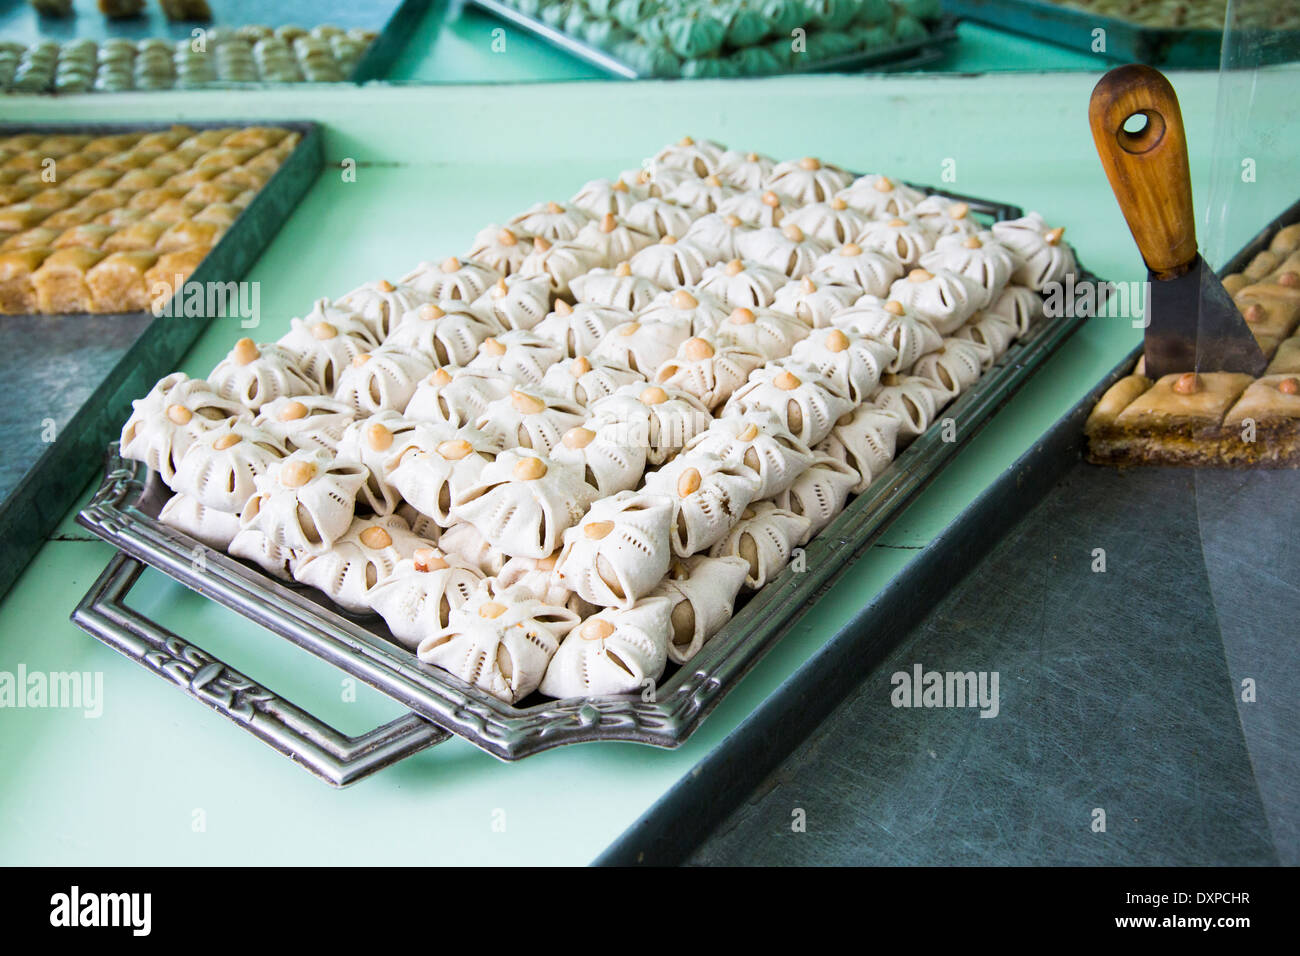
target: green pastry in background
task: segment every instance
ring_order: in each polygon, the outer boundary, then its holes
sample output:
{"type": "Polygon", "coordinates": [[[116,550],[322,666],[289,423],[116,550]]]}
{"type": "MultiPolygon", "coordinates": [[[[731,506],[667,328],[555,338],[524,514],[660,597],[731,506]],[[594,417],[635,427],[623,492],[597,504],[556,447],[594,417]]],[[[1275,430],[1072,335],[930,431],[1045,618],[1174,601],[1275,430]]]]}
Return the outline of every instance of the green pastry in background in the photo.
{"type": "Polygon", "coordinates": [[[795,28],[805,28],[809,18],[806,10],[800,0],[759,0],[758,10],[768,21],[773,32],[788,36],[795,28]]]}
{"type": "Polygon", "coordinates": [[[846,27],[856,19],[860,5],[858,0],[803,0],[810,19],[810,24],[823,29],[832,30],[839,30],[846,27]]]}
{"type": "Polygon", "coordinates": [[[769,22],[746,0],[742,0],[732,5],[726,20],[725,44],[734,48],[743,48],[757,45],[769,34],[769,22]]]}
{"type": "Polygon", "coordinates": [[[691,13],[666,19],[665,28],[665,35],[672,50],[683,58],[698,58],[716,53],[722,46],[725,29],[722,21],[708,14],[691,13]]]}
{"type": "Polygon", "coordinates": [[[785,68],[784,62],[768,49],[760,46],[751,46],[746,48],[738,49],[727,58],[735,73],[742,76],[756,76],[771,75],[785,68]]]}

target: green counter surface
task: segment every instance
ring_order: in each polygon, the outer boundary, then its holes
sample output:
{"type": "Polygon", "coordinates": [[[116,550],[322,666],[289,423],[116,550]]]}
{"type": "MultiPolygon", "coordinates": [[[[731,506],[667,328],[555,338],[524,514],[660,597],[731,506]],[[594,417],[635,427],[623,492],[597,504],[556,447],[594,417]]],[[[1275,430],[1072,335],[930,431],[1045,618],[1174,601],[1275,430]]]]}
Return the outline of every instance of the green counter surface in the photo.
{"type": "MultiPolygon", "coordinates": [[[[67,616],[112,555],[67,518],[0,605],[0,672],[94,671],[103,675],[102,716],[52,709],[0,709],[0,863],[89,864],[588,863],[814,653],[860,606],[1140,340],[1129,319],[1096,319],[1085,326],[777,647],[744,679],[689,742],[674,752],[623,744],[582,744],[507,765],[455,739],[338,792],[71,625],[67,616]]],[[[463,252],[477,229],[543,199],[569,197],[588,179],[617,173],[686,133],[784,157],[814,154],[853,169],[939,184],[946,160],[955,160],[955,191],[1018,203],[1064,225],[1083,262],[1110,280],[1139,280],[1140,262],[1095,157],[1085,117],[1095,73],[965,78],[810,77],[734,83],[594,83],[516,87],[323,88],[254,94],[185,93],[0,100],[0,121],[314,119],[326,124],[327,169],[246,278],[261,283],[261,341],[274,340],[321,295],[335,297],[370,279],[400,276],[420,261],[463,252]],[[356,182],[344,182],[341,163],[356,160],[356,182]]],[[[1243,157],[1255,160],[1256,180],[1232,188],[1225,225],[1202,242],[1207,251],[1234,250],[1295,198],[1295,156],[1300,153],[1294,71],[1259,74],[1248,109],[1259,131],[1250,142],[1223,142],[1214,161],[1216,75],[1174,74],[1186,115],[1200,221],[1210,205],[1210,182],[1236,181],[1243,157]]],[[[153,572],[146,572],[131,603],[274,690],[354,734],[398,714],[398,707],[362,686],[352,695],[341,673],[153,572]]],[[[243,332],[234,319],[214,322],[180,366],[191,375],[204,376],[243,332]]]]}

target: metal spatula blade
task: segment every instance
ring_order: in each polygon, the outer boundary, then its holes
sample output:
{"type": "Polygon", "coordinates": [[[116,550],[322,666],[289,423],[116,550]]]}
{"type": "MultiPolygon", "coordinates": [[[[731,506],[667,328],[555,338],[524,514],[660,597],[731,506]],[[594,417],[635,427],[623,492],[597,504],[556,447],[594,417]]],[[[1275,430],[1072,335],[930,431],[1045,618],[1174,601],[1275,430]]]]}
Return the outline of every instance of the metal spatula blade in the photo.
{"type": "Polygon", "coordinates": [[[1111,70],[1097,84],[1090,100],[1089,119],[1097,150],[1119,204],[1148,269],[1150,286],[1145,341],[1146,374],[1150,377],[1185,371],[1230,371],[1261,375],[1268,363],[1245,321],[1219,280],[1198,254],[1185,134],[1179,103],[1170,82],[1156,69],[1134,64],[1111,70]]]}

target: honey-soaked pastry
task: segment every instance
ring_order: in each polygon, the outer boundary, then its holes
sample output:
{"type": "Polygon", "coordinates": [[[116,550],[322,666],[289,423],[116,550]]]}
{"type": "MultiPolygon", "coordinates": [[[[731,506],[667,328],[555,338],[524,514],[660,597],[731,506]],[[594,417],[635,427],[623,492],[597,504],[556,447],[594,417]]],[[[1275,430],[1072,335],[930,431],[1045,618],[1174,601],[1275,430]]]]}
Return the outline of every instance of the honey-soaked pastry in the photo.
{"type": "Polygon", "coordinates": [[[429,634],[418,645],[417,654],[423,663],[432,664],[508,703],[515,703],[537,689],[561,641],[579,622],[578,616],[565,608],[544,604],[519,588],[496,589],[485,581],[464,604],[451,613],[448,627],[429,634]]]}
{"type": "Polygon", "coordinates": [[[223,397],[238,402],[255,412],[264,404],[276,398],[314,393],[315,388],[302,371],[294,354],[287,349],[274,344],[255,344],[250,338],[241,338],[207,378],[214,390],[223,397]]]}
{"type": "Polygon", "coordinates": [[[391,350],[416,354],[435,367],[465,365],[478,354],[479,347],[495,330],[491,325],[481,320],[478,313],[456,300],[444,300],[441,304],[425,303],[403,314],[385,340],[384,347],[391,350]]]}
{"type": "Polygon", "coordinates": [[[566,241],[574,239],[585,225],[592,221],[593,217],[578,207],[565,207],[552,201],[538,204],[507,222],[507,227],[531,238],[543,238],[553,243],[566,241]]]}
{"type": "Polygon", "coordinates": [[[902,423],[898,413],[868,405],[863,405],[839,418],[829,436],[815,448],[817,454],[837,459],[856,472],[859,480],[849,489],[851,494],[861,494],[893,460],[896,454],[898,434],[902,423]]]}
{"type": "Polygon", "coordinates": [[[486,541],[510,556],[541,558],[551,553],[559,546],[563,532],[578,522],[596,496],[596,490],[585,483],[580,469],[573,465],[545,457],[526,449],[506,450],[483,469],[478,482],[466,490],[452,505],[452,519],[473,524],[486,541]]]}
{"type": "Polygon", "coordinates": [[[333,397],[354,407],[362,414],[369,414],[388,409],[399,411],[405,409],[415,392],[419,382],[433,371],[433,365],[424,355],[384,345],[375,350],[358,354],[339,376],[333,397]]]}
{"type": "Polygon", "coordinates": [[[371,590],[387,580],[402,560],[411,560],[415,551],[433,548],[433,544],[412,533],[404,519],[396,514],[381,517],[356,517],[345,533],[337,539],[329,549],[321,552],[307,552],[296,564],[292,572],[297,582],[317,588],[339,606],[355,614],[371,612],[371,590]]]}
{"type": "Polygon", "coordinates": [[[0,254],[0,310],[7,314],[22,314],[38,311],[38,295],[32,277],[40,266],[54,251],[46,246],[13,249],[0,254]]]}
{"type": "Polygon", "coordinates": [[[285,457],[288,452],[275,436],[246,421],[229,420],[215,425],[196,438],[181,457],[171,484],[173,489],[206,507],[233,514],[239,513],[256,490],[255,481],[273,463],[285,457]]]}
{"type": "Polygon", "coordinates": [[[301,450],[322,451],[337,456],[339,445],[345,431],[355,419],[355,410],[351,406],[323,395],[303,395],[277,398],[262,405],[254,421],[255,425],[275,437],[288,452],[301,450]]]}
{"type": "Polygon", "coordinates": [[[174,295],[178,286],[196,269],[208,252],[205,248],[194,248],[161,254],[155,264],[145,275],[146,284],[152,293],[162,287],[172,289],[174,295]]]}
{"type": "Polygon", "coordinates": [[[618,308],[637,313],[647,306],[665,290],[657,284],[642,276],[633,274],[628,263],[623,262],[610,269],[595,269],[570,281],[570,291],[576,302],[618,308]]]}
{"type": "Polygon", "coordinates": [[[672,555],[670,528],[673,517],[673,500],[667,496],[624,491],[595,502],[581,523],[565,532],[556,571],[562,582],[583,599],[599,607],[630,608],[656,586],[667,572],[672,555]]]}
{"type": "Polygon", "coordinates": [[[609,608],[586,619],[565,637],[546,671],[539,688],[543,694],[556,698],[640,692],[647,686],[646,681],[658,680],[667,664],[667,649],[671,639],[670,600],[660,597],[648,597],[627,610],[609,608]]]}
{"type": "MultiPolygon", "coordinates": [[[[71,245],[96,245],[86,243],[74,242],[60,243],[60,239],[70,230],[64,230],[39,227],[16,233],[3,233],[7,237],[0,244],[0,251],[5,252],[32,249],[49,249],[71,245]]],[[[78,229],[84,226],[72,227],[78,229]]]]}
{"type": "Polygon", "coordinates": [[[712,338],[718,345],[749,350],[761,355],[767,362],[788,356],[796,343],[809,335],[810,329],[797,319],[770,309],[741,307],[733,309],[725,322],[720,323],[713,331],[712,338]]]}
{"type": "Polygon", "coordinates": [[[367,283],[340,297],[334,304],[338,309],[348,311],[356,316],[368,327],[377,342],[382,342],[393,330],[403,315],[425,304],[434,304],[432,298],[410,286],[396,285],[384,279],[367,283]]]}
{"type": "Polygon", "coordinates": [[[31,275],[31,283],[35,293],[37,311],[49,313],[71,313],[92,311],[93,295],[86,279],[87,272],[106,256],[102,251],[82,248],[67,248],[52,252],[31,275]]]}
{"type": "Polygon", "coordinates": [[[77,228],[94,228],[106,230],[109,234],[101,243],[101,247],[108,252],[140,250],[154,250],[160,236],[170,227],[166,222],[145,218],[120,228],[104,225],[91,224],[91,226],[77,228]]]}
{"type": "Polygon", "coordinates": [[[147,273],[159,260],[158,253],[148,250],[114,251],[88,270],[85,281],[91,292],[94,311],[108,313],[152,310],[158,315],[171,297],[170,290],[151,290],[145,279],[147,273]]]}
{"type": "Polygon", "coordinates": [[[759,501],[746,508],[727,536],[710,547],[709,556],[713,558],[738,557],[747,563],[745,586],[752,590],[759,589],[783,570],[789,562],[792,552],[806,536],[811,526],[809,518],[781,508],[768,501],[759,501]]]}
{"type": "MultiPolygon", "coordinates": [[[[50,244],[55,248],[81,247],[99,249],[116,232],[110,227],[92,223],[87,223],[65,230],[39,230],[40,232],[52,234],[43,244],[50,244]]],[[[38,230],[30,230],[27,232],[35,232],[38,230]]],[[[105,251],[116,251],[112,249],[105,251]]]]}
{"type": "Polygon", "coordinates": [[[797,544],[802,547],[842,512],[853,487],[861,480],[858,472],[840,460],[818,452],[812,465],[803,472],[789,489],[774,498],[774,502],[778,507],[807,519],[811,523],[797,544]]]}
{"type": "Polygon", "coordinates": [[[360,464],[337,460],[323,452],[297,451],[273,464],[255,479],[256,491],[240,514],[241,529],[259,531],[271,546],[287,551],[317,553],[327,552],[352,524],[357,495],[366,479],[366,469],[360,464]]]}
{"type": "Polygon", "coordinates": [[[184,373],[174,373],[158,381],[145,397],[132,402],[132,413],[123,427],[119,441],[119,452],[125,458],[140,461],[170,486],[181,459],[192,443],[208,431],[224,423],[247,417],[249,413],[238,403],[222,398],[203,380],[189,379],[184,373]]]}
{"type": "Polygon", "coordinates": [[[437,548],[422,546],[414,549],[409,557],[398,561],[384,578],[368,589],[366,596],[368,607],[383,618],[394,638],[409,650],[415,650],[421,641],[430,634],[449,625],[451,612],[465,603],[483,580],[480,572],[437,548]]]}
{"type": "MultiPolygon", "coordinates": [[[[533,329],[543,321],[550,311],[552,299],[550,280],[544,276],[511,275],[498,280],[472,304],[473,311],[491,325],[496,332],[533,329]]],[[[559,308],[562,302],[558,301],[554,304],[559,308]]]]}
{"type": "Polygon", "coordinates": [[[165,503],[158,516],[159,521],[193,538],[210,549],[227,552],[240,529],[238,514],[225,512],[206,506],[185,494],[175,494],[165,503]]]}

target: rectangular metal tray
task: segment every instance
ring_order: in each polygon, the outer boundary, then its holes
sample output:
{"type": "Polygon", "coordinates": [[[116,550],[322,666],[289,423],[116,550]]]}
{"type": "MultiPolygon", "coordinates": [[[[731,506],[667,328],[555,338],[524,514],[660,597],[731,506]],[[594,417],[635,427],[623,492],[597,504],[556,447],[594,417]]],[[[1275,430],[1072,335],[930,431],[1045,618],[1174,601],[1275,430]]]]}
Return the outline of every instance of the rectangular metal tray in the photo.
{"type": "MultiPolygon", "coordinates": [[[[98,12],[96,0],[74,0],[75,16],[67,18],[39,17],[27,0],[0,0],[0,38],[29,44],[47,39],[62,43],[85,37],[98,42],[115,36],[136,41],[156,36],[171,41],[189,40],[194,29],[211,27],[234,28],[251,24],[271,26],[296,25],[307,29],[327,23],[346,29],[357,27],[375,30],[379,35],[362,56],[349,80],[355,83],[384,78],[420,19],[430,7],[433,0],[374,0],[365,4],[349,0],[281,0],[272,4],[261,0],[225,0],[211,4],[213,17],[210,21],[169,22],[156,2],[150,1],[139,17],[110,20],[98,12]]],[[[246,88],[280,84],[246,84],[215,82],[201,88],[246,88]]]]}
{"type": "MultiPolygon", "coordinates": [[[[0,411],[0,437],[7,451],[0,469],[0,592],[2,596],[92,478],[104,446],[120,428],[134,398],[142,396],[160,376],[169,373],[206,326],[208,319],[156,317],[148,313],[0,316],[0,387],[6,399],[0,411]]],[[[314,181],[323,163],[321,137],[317,123],[285,122],[266,123],[301,133],[300,143],[189,277],[192,282],[240,280],[314,181]]],[[[84,132],[99,135],[138,130],[168,129],[170,124],[19,124],[0,127],[0,136],[21,132],[84,132]]],[[[191,123],[194,129],[248,125],[240,121],[191,123]]]]}
{"type": "MultiPolygon", "coordinates": [[[[805,571],[789,567],[740,607],[731,621],[688,664],[666,674],[652,701],[633,695],[551,700],[536,696],[513,707],[429,664],[388,638],[382,620],[345,615],[314,589],[285,585],[258,569],[206,548],[155,519],[170,492],[138,462],[122,460],[110,446],[105,482],[76,520],[121,551],[75,611],[72,619],[97,637],[177,684],[335,785],[343,785],[454,733],[503,760],[515,760],[561,745],[598,740],[622,740],[673,748],[684,741],[719,701],[949,461],[1084,320],[1073,314],[1044,320],[1017,343],[971,388],[945,409],[943,417],[955,422],[956,440],[944,441],[940,421],[907,447],[885,471],[806,547],[805,571]],[[227,668],[222,662],[126,607],[124,599],[144,563],[245,616],[399,701],[412,713],[361,738],[348,738],[227,668]],[[326,738],[340,742],[336,750],[362,750],[369,737],[383,739],[391,751],[378,758],[367,751],[359,761],[299,746],[326,738]],[[241,691],[215,696],[208,689],[213,682],[241,691]],[[297,724],[288,726],[275,715],[287,708],[297,724]]],[[[943,192],[968,203],[976,214],[997,219],[1018,218],[1023,212],[1016,207],[943,192]]]]}
{"type": "MultiPolygon", "coordinates": [[[[874,67],[883,72],[918,69],[943,58],[947,46],[957,41],[956,25],[957,17],[945,16],[935,23],[926,24],[931,34],[924,39],[877,50],[854,53],[817,62],[771,75],[789,75],[795,73],[862,71],[874,67]]],[[[615,76],[630,79],[652,79],[611,54],[548,24],[522,13],[499,0],[467,0],[472,4],[532,34],[575,57],[615,76]]]]}
{"type": "MultiPolygon", "coordinates": [[[[1148,27],[1129,21],[1062,6],[1042,0],[945,0],[945,9],[956,16],[1055,43],[1114,62],[1136,62],[1172,68],[1219,69],[1224,33],[1220,30],[1148,27]],[[1099,51],[1094,49],[1098,29],[1104,31],[1105,48],[1099,51]]],[[[1258,51],[1260,65],[1300,60],[1300,32],[1238,31],[1242,41],[1258,51]]]]}

